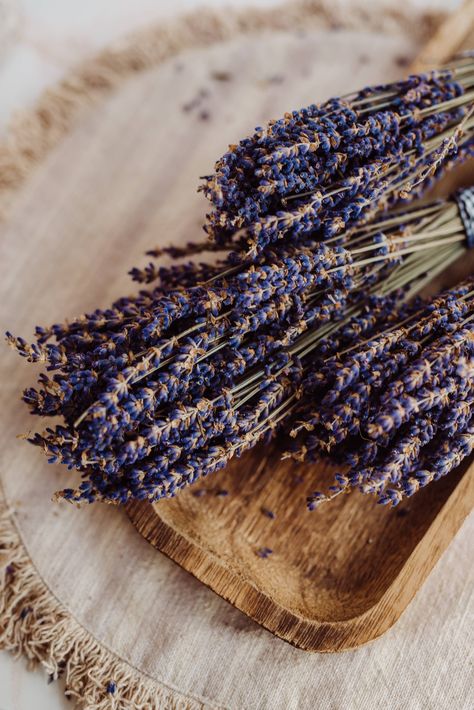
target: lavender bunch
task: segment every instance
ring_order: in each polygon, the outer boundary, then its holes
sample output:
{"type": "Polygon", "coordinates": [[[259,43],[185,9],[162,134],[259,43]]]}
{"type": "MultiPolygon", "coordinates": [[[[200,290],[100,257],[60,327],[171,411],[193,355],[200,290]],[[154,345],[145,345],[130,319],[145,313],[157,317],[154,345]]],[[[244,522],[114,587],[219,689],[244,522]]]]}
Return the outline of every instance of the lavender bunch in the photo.
{"type": "Polygon", "coordinates": [[[307,239],[319,241],[348,234],[351,227],[372,216],[376,210],[387,209],[401,199],[416,196],[455,159],[461,160],[473,153],[474,120],[472,116],[474,95],[474,65],[471,57],[466,57],[429,74],[414,75],[401,82],[367,88],[349,95],[295,111],[256,129],[254,134],[235,145],[216,163],[214,174],[205,177],[201,189],[212,204],[213,210],[208,214],[205,229],[215,244],[232,248],[234,260],[255,258],[270,245],[283,238],[294,244],[304,244],[307,239]]]}
{"type": "Polygon", "coordinates": [[[185,248],[160,250],[175,259],[201,254],[207,250],[225,252],[215,260],[132,269],[133,279],[154,286],[70,322],[37,329],[34,344],[7,334],[10,345],[29,361],[46,364],[37,387],[28,387],[23,396],[34,416],[60,416],[64,422],[32,436],[31,442],[43,449],[50,461],[80,472],[83,480],[78,489],[67,488],[59,495],[75,502],[100,500],[122,503],[132,498],[158,500],[218,469],[256,443],[272,436],[303,405],[303,392],[319,387],[326,360],[393,319],[423,284],[470,245],[464,199],[441,202],[402,211],[392,211],[368,220],[375,207],[388,204],[404,190],[426,185],[447,160],[468,155],[473,145],[471,61],[394,85],[372,89],[288,116],[237,147],[219,166],[219,176],[208,180],[206,191],[218,204],[211,220],[214,244],[191,244],[185,248]]]}
{"type": "MultiPolygon", "coordinates": [[[[104,396],[102,400],[103,411],[94,408],[90,419],[68,423],[34,436],[31,441],[43,449],[51,462],[61,462],[82,472],[84,480],[77,490],[66,489],[59,495],[75,502],[101,500],[124,503],[131,498],[155,500],[173,495],[182,487],[225,466],[228,461],[272,434],[301,396],[300,387],[303,369],[296,353],[306,344],[298,340],[290,353],[282,349],[258,367],[256,359],[260,347],[266,346],[263,337],[244,347],[236,348],[234,358],[229,358],[229,351],[222,357],[207,365],[204,377],[206,385],[202,387],[197,367],[195,383],[187,381],[188,394],[179,396],[171,405],[157,406],[155,401],[163,392],[157,387],[158,378],[150,380],[133,394],[122,392],[109,403],[104,396]],[[213,385],[220,373],[231,370],[232,376],[227,387],[213,385]],[[254,365],[246,367],[246,361],[254,365]]],[[[395,299],[384,299],[378,305],[380,314],[388,317],[395,299]]],[[[31,359],[31,350],[21,341],[12,339],[12,344],[31,359]]],[[[313,342],[324,337],[331,329],[327,326],[313,334],[313,342]]],[[[369,328],[372,321],[364,312],[360,325],[361,330],[369,328]]],[[[173,384],[179,389],[180,379],[176,378],[173,384]]],[[[25,399],[29,400],[31,393],[26,391],[25,399]]],[[[165,379],[169,393],[169,377],[165,379]]]]}
{"type": "Polygon", "coordinates": [[[40,376],[40,388],[28,388],[23,396],[35,416],[63,416],[64,423],[32,437],[31,442],[43,449],[51,463],[60,462],[81,472],[84,480],[78,489],[65,489],[60,495],[70,500],[124,502],[132,498],[155,500],[175,494],[179,489],[224,466],[228,460],[273,434],[301,400],[303,377],[314,378],[314,357],[323,357],[371,333],[378,323],[394,317],[394,309],[412,292],[403,287],[417,288],[465,248],[466,235],[456,202],[439,202],[405,213],[386,215],[354,235],[354,251],[329,243],[316,253],[281,243],[255,264],[185,264],[157,270],[158,285],[152,291],[143,291],[135,298],[120,299],[109,308],[86,315],[72,322],[37,329],[37,342],[31,345],[8,334],[9,343],[29,361],[46,363],[47,371],[40,376]],[[452,225],[446,234],[432,237],[435,225],[452,225]]]}
{"type": "Polygon", "coordinates": [[[291,434],[297,438],[297,446],[291,455],[300,460],[311,460],[325,454],[346,467],[346,472],[338,475],[328,495],[317,491],[307,499],[310,510],[355,486],[363,493],[376,495],[380,503],[395,505],[431,482],[447,474],[471,453],[474,443],[474,279],[472,278],[420,307],[407,308],[402,318],[363,341],[331,356],[318,368],[317,377],[310,375],[303,385],[306,395],[295,414],[291,434]]]}

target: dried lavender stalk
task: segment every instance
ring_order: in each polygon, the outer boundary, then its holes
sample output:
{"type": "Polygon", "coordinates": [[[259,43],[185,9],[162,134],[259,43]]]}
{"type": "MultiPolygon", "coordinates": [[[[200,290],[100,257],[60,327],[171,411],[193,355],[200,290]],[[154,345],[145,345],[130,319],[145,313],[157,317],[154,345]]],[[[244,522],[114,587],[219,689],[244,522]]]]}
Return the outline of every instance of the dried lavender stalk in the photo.
{"type": "Polygon", "coordinates": [[[256,129],[253,135],[232,146],[216,164],[214,174],[205,177],[202,190],[213,206],[205,228],[216,244],[228,246],[235,250],[234,258],[254,258],[270,244],[284,237],[299,245],[309,238],[327,239],[341,234],[379,209],[388,207],[401,198],[414,197],[448,165],[457,151],[457,161],[472,154],[474,123],[472,116],[472,104],[474,97],[474,64],[471,57],[427,74],[415,75],[401,82],[367,88],[342,98],[337,98],[293,112],[256,129]]]}
{"type": "MultiPolygon", "coordinates": [[[[460,199],[385,214],[366,221],[376,205],[386,205],[413,181],[417,194],[448,159],[459,159],[471,153],[474,121],[469,112],[472,101],[469,71],[457,67],[424,77],[415,77],[402,84],[361,92],[347,104],[338,100],[276,124],[237,151],[245,164],[223,163],[220,188],[232,206],[221,204],[211,251],[224,251],[218,261],[133,269],[132,278],[155,287],[71,322],[38,329],[33,345],[7,334],[10,344],[27,359],[47,365],[37,388],[28,388],[23,396],[35,416],[61,416],[64,423],[32,436],[31,442],[44,450],[49,460],[80,472],[84,480],[78,489],[67,488],[59,495],[75,502],[100,500],[123,503],[132,498],[158,500],[226,465],[230,459],[269,437],[302,407],[303,395],[326,386],[338,366],[334,354],[375,333],[382,323],[396,323],[396,313],[409,314],[404,305],[424,283],[470,245],[460,199]],[[275,210],[283,200],[291,204],[283,217],[275,210]],[[305,148],[308,131],[318,134],[310,149],[305,148]],[[236,227],[247,232],[235,238],[236,227]]],[[[339,429],[336,436],[341,442],[353,434],[362,420],[373,389],[410,362],[400,332],[382,345],[393,358],[385,369],[380,361],[384,351],[373,353],[370,383],[357,383],[357,376],[343,380],[346,390],[354,381],[357,391],[347,391],[351,417],[336,400],[339,429]]],[[[176,258],[204,253],[210,245],[192,244],[185,248],[160,250],[176,258]]],[[[451,374],[444,397],[451,395],[456,385],[451,374]]],[[[332,433],[325,429],[326,448],[332,448],[332,433]]]]}
{"type": "Polygon", "coordinates": [[[297,448],[291,453],[299,460],[313,459],[325,452],[347,468],[346,473],[337,475],[328,495],[317,491],[307,498],[311,510],[352,487],[357,487],[364,493],[375,493],[380,503],[395,505],[432,481],[448,473],[472,450],[474,386],[474,277],[443,294],[370,339],[326,360],[320,378],[294,415],[292,434],[297,437],[297,448]]]}
{"type": "MultiPolygon", "coordinates": [[[[369,333],[380,323],[394,317],[394,308],[404,301],[406,283],[424,283],[427,271],[432,273],[464,250],[465,235],[456,204],[448,200],[410,211],[385,216],[354,235],[354,255],[346,248],[326,244],[317,254],[281,244],[257,264],[216,267],[206,284],[201,283],[204,266],[187,266],[187,286],[167,291],[162,282],[154,291],[143,292],[135,299],[121,299],[109,309],[92,313],[70,323],[37,330],[38,341],[33,345],[9,335],[10,344],[29,360],[45,362],[51,374],[40,375],[40,389],[28,388],[23,396],[34,414],[44,416],[61,414],[66,422],[32,437],[32,442],[43,449],[52,463],[60,462],[81,472],[85,479],[78,490],[67,489],[61,494],[69,500],[123,502],[133,498],[154,500],[175,494],[180,488],[225,465],[227,461],[269,436],[288,418],[301,397],[303,377],[309,388],[315,361],[369,333]],[[451,225],[443,247],[432,236],[434,224],[451,225]]],[[[161,273],[161,279],[173,278],[174,268],[161,273]]]]}

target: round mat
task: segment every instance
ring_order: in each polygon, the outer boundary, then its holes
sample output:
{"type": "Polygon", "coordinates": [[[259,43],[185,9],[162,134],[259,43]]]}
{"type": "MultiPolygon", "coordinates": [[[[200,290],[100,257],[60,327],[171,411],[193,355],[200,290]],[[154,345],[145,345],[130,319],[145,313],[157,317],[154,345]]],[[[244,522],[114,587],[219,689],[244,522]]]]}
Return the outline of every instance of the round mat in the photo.
{"type": "MultiPolygon", "coordinates": [[[[286,111],[370,83],[400,77],[430,28],[430,20],[394,10],[365,10],[367,3],[353,4],[308,2],[288,4],[279,11],[224,13],[201,12],[167,26],[153,27],[96,57],[45,95],[36,108],[11,129],[9,142],[0,147],[0,204],[6,216],[0,228],[2,326],[28,338],[36,324],[50,324],[108,304],[115,298],[135,290],[126,273],[131,266],[145,263],[144,251],[158,244],[181,243],[199,237],[207,204],[196,190],[200,175],[208,173],[227,146],[259,124],[286,111]]],[[[74,474],[46,463],[37,450],[14,437],[35,425],[18,399],[22,388],[32,383],[36,370],[5,351],[1,359],[1,470],[5,499],[0,535],[4,563],[0,615],[0,645],[42,662],[53,677],[65,676],[67,692],[86,708],[253,708],[428,707],[442,699],[462,708],[471,679],[459,666],[474,648],[472,625],[461,623],[474,580],[472,565],[466,565],[474,520],[468,523],[401,622],[376,643],[352,653],[328,657],[308,655],[271,636],[156,551],[138,536],[122,511],[98,504],[81,510],[51,503],[51,492],[66,485],[74,474]],[[433,655],[447,659],[442,667],[429,662],[433,655]],[[399,682],[387,686],[384,668],[399,682]]]]}

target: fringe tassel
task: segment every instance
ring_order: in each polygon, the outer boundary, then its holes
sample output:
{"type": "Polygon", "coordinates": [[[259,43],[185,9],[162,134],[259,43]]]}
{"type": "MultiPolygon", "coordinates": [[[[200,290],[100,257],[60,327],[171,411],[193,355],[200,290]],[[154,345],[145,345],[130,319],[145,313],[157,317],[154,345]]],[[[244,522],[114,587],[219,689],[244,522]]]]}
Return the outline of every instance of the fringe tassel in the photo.
{"type": "Polygon", "coordinates": [[[123,81],[137,73],[161,64],[184,49],[199,48],[246,33],[273,30],[306,30],[311,27],[326,29],[362,29],[366,31],[388,31],[408,34],[420,43],[424,41],[447,13],[432,11],[421,12],[408,4],[395,0],[387,0],[369,8],[366,0],[352,0],[349,7],[347,0],[294,0],[276,8],[239,10],[228,8],[224,10],[205,8],[136,33],[107,49],[82,64],[55,87],[45,91],[34,108],[19,115],[8,129],[7,138],[0,146],[0,217],[4,216],[11,203],[15,192],[23,183],[33,168],[60,140],[67,132],[80,109],[92,104],[123,81]]]}
{"type": "Polygon", "coordinates": [[[68,613],[45,584],[28,556],[12,519],[12,513],[4,504],[0,504],[0,648],[12,652],[16,657],[25,656],[32,667],[39,663],[45,668],[50,681],[64,678],[66,696],[75,700],[76,706],[85,710],[199,710],[205,707],[204,703],[182,695],[176,690],[160,685],[129,665],[103,646],[68,613]]]}

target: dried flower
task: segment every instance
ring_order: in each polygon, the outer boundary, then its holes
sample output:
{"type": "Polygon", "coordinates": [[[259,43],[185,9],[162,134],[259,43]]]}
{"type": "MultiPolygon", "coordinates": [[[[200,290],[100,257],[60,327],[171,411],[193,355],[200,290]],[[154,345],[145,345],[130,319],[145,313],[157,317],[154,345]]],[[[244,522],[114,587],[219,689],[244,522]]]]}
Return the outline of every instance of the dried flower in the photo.
{"type": "MultiPolygon", "coordinates": [[[[217,207],[208,225],[216,244],[190,244],[185,248],[155,249],[149,256],[166,254],[175,259],[221,250],[218,261],[133,268],[131,277],[154,287],[70,322],[37,328],[35,344],[7,334],[8,342],[23,358],[46,365],[38,384],[24,391],[24,399],[35,416],[62,416],[62,423],[29,437],[49,458],[81,473],[79,488],[66,488],[58,495],[72,501],[124,503],[133,498],[153,501],[174,495],[182,488],[224,467],[226,463],[291,422],[301,444],[296,454],[301,459],[338,448],[357,472],[339,477],[333,494],[353,485],[375,486],[379,496],[394,496],[386,486],[394,464],[386,460],[383,470],[373,469],[382,453],[396,439],[408,475],[416,450],[406,438],[414,421],[424,442],[438,426],[444,437],[458,437],[458,458],[468,445],[463,437],[469,424],[469,312],[471,305],[465,285],[417,311],[407,304],[424,283],[470,246],[471,225],[465,192],[453,199],[372,216],[374,206],[386,205],[414,180],[423,187],[457,149],[462,158],[471,151],[474,125],[467,108],[471,99],[469,73],[456,66],[390,86],[367,89],[354,96],[290,114],[242,142],[219,162],[217,175],[207,179],[206,192],[217,207]],[[319,392],[322,406],[315,410],[312,403],[319,392]],[[352,445],[363,430],[363,445],[352,445]]],[[[417,484],[401,477],[397,494],[403,496],[429,480],[415,477],[417,484]]]]}
{"type": "Polygon", "coordinates": [[[402,320],[399,328],[397,324],[326,362],[324,370],[327,374],[312,395],[321,399],[321,405],[313,411],[304,400],[299,404],[304,416],[296,412],[293,434],[298,437],[297,459],[312,458],[325,451],[346,467],[346,473],[338,475],[328,494],[317,492],[308,497],[308,506],[311,510],[351,487],[358,487],[362,493],[375,493],[382,504],[397,505],[404,497],[411,496],[422,487],[451,471],[474,447],[474,279],[473,278],[416,309],[402,320]]]}
{"type": "Polygon", "coordinates": [[[201,189],[212,204],[213,210],[208,216],[206,230],[216,244],[230,246],[238,254],[254,259],[270,244],[282,238],[301,244],[308,238],[328,239],[341,234],[378,209],[419,194],[419,186],[436,178],[457,152],[457,160],[472,154],[474,123],[472,119],[473,83],[471,57],[427,74],[414,75],[403,81],[365,89],[342,98],[334,98],[322,104],[287,113],[280,119],[272,121],[235,145],[216,163],[214,174],[206,177],[201,189]]]}

